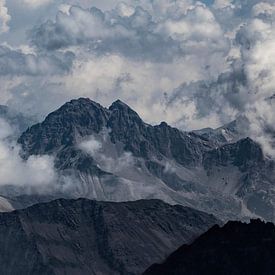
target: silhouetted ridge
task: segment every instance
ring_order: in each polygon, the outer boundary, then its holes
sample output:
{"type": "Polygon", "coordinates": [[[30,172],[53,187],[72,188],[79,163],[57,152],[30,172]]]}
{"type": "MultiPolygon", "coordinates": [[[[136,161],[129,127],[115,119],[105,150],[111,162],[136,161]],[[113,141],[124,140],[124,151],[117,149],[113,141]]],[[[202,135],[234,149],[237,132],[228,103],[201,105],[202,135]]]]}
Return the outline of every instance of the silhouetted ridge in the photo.
{"type": "Polygon", "coordinates": [[[238,222],[229,222],[222,228],[216,225],[207,232],[201,236],[191,244],[183,246],[169,256],[163,264],[156,264],[149,268],[144,274],[149,275],[166,274],[173,275],[192,274],[190,275],[212,274],[218,274],[239,275],[244,274],[267,275],[275,274],[275,263],[274,259],[275,251],[275,226],[271,223],[266,223],[259,220],[252,220],[250,224],[238,222]]]}

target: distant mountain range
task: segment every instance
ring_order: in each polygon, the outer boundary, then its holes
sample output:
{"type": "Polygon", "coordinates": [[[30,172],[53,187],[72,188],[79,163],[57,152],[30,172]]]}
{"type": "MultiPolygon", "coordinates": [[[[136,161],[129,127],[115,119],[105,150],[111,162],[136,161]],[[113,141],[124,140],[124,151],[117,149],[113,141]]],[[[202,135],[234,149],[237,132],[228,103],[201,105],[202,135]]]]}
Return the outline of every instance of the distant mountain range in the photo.
{"type": "Polygon", "coordinates": [[[193,240],[215,224],[220,222],[213,216],[186,207],[169,205],[157,200],[146,200],[134,202],[116,203],[90,201],[85,199],[71,200],[60,199],[49,203],[39,204],[23,210],[0,214],[0,273],[16,275],[23,274],[37,275],[52,274],[80,274],[84,275],[97,274],[111,275],[120,274],[140,274],[155,262],[162,261],[167,255],[180,246],[193,240]]]}
{"type": "MultiPolygon", "coordinates": [[[[136,112],[124,103],[117,100],[108,109],[87,98],[81,98],[67,103],[57,110],[47,116],[43,122],[32,126],[23,133],[18,141],[22,148],[22,156],[26,159],[32,155],[40,155],[49,154],[55,157],[55,166],[61,177],[56,185],[63,196],[73,198],[82,197],[110,201],[124,201],[142,199],[161,199],[172,204],[181,204],[214,214],[223,220],[261,216],[267,220],[274,220],[274,201],[275,195],[273,186],[275,181],[274,162],[265,157],[259,144],[248,138],[243,138],[241,131],[241,125],[245,123],[245,118],[240,118],[236,121],[216,130],[207,129],[191,132],[184,132],[170,126],[164,122],[159,125],[152,126],[142,121],[136,112]],[[69,190],[64,191],[63,186],[68,187],[67,180],[71,182],[69,190]]],[[[8,189],[2,188],[2,196],[13,197],[13,193],[8,189]]]]}
{"type": "Polygon", "coordinates": [[[217,225],[212,228],[189,245],[184,245],[172,254],[161,264],[156,264],[150,267],[143,275],[157,275],[164,274],[175,275],[190,274],[194,275],[209,274],[217,274],[240,275],[246,274],[263,275],[268,275],[275,274],[275,264],[274,260],[275,250],[275,228],[274,224],[261,222],[260,220],[254,220],[249,224],[245,224],[238,222],[230,222],[221,228],[217,225]]]}

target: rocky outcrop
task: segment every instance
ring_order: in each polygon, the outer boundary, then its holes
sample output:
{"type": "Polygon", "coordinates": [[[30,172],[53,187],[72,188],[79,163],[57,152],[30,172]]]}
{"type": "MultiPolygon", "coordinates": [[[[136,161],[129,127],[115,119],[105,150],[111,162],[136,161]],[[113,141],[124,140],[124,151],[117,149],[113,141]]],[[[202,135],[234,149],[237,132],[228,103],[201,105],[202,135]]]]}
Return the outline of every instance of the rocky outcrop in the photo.
{"type": "Polygon", "coordinates": [[[249,138],[247,138],[231,144],[227,144],[213,150],[211,150],[205,153],[203,162],[206,169],[211,169],[212,166],[223,166],[232,165],[237,167],[241,170],[246,170],[253,167],[258,167],[265,164],[263,152],[260,145],[249,138]]]}

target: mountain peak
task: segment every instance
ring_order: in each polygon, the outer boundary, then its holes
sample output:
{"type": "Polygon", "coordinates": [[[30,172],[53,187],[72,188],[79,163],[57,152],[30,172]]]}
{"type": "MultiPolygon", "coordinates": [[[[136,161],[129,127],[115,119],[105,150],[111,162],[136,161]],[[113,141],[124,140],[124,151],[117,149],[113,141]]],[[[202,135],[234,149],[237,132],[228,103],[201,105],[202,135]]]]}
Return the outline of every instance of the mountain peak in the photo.
{"type": "Polygon", "coordinates": [[[41,154],[50,153],[59,148],[65,146],[70,146],[76,143],[79,138],[91,135],[100,132],[107,123],[109,112],[108,110],[99,104],[87,98],[79,98],[66,103],[57,110],[48,115],[43,122],[35,125],[22,134],[18,141],[22,146],[23,150],[29,154],[41,154]]]}
{"type": "MultiPolygon", "coordinates": [[[[121,119],[123,116],[129,123],[131,119],[132,120],[141,122],[142,121],[138,114],[130,107],[125,103],[120,100],[116,100],[116,101],[112,103],[112,104],[109,108],[110,111],[112,112],[116,119],[121,119]]],[[[112,114],[111,116],[111,121],[112,119],[112,114]]]]}
{"type": "Polygon", "coordinates": [[[124,105],[129,106],[121,100],[119,99],[118,99],[112,103],[111,108],[114,104],[114,106],[121,106],[119,105],[124,106],[126,106],[124,105]]]}
{"type": "Polygon", "coordinates": [[[109,110],[114,111],[114,110],[129,111],[136,112],[131,108],[127,105],[127,104],[122,101],[118,99],[119,100],[114,101],[110,107],[109,106],[109,110]]]}
{"type": "Polygon", "coordinates": [[[59,110],[63,110],[67,108],[78,107],[82,108],[85,107],[90,108],[94,107],[96,108],[103,109],[105,108],[98,103],[88,98],[80,97],[82,98],[74,99],[66,103],[62,106],[61,106],[59,110]]]}

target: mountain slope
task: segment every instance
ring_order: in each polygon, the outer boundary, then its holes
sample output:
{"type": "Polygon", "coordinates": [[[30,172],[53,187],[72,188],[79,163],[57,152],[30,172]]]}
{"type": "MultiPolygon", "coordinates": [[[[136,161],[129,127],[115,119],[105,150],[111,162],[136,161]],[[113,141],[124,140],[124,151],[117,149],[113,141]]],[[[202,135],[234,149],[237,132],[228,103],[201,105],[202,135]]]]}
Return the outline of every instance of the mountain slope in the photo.
{"type": "Polygon", "coordinates": [[[163,264],[154,265],[147,270],[143,275],[153,275],[162,274],[177,275],[190,274],[194,275],[209,274],[229,274],[236,275],[241,274],[270,275],[275,273],[275,264],[274,260],[275,250],[275,228],[274,224],[261,222],[260,220],[255,220],[248,224],[243,224],[239,222],[230,222],[223,227],[215,226],[196,240],[190,245],[184,245],[175,252],[171,254],[163,264]]]}
{"type": "Polygon", "coordinates": [[[7,274],[123,274],[140,274],[153,263],[164,259],[166,255],[184,243],[188,242],[207,230],[219,221],[212,216],[192,209],[180,206],[171,206],[160,201],[152,200],[121,203],[97,202],[84,199],[74,200],[67,200],[61,199],[48,203],[35,205],[29,208],[9,213],[0,213],[0,274],[7,274]]]}

